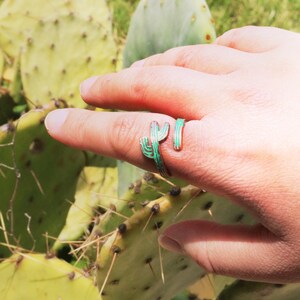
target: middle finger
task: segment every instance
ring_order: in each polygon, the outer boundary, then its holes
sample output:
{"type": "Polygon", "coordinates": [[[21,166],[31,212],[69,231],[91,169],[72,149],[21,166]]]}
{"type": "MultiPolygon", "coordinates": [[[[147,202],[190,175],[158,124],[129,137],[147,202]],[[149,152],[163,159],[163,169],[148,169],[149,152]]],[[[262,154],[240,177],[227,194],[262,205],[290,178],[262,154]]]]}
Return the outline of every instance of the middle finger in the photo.
{"type": "Polygon", "coordinates": [[[86,102],[95,106],[125,110],[144,110],[166,114],[174,118],[183,117],[188,120],[197,119],[201,118],[210,113],[228,106],[228,80],[224,80],[226,75],[212,75],[184,68],[169,66],[153,66],[144,68],[131,68],[115,73],[91,78],[84,82],[81,87],[81,95],[86,102]]]}

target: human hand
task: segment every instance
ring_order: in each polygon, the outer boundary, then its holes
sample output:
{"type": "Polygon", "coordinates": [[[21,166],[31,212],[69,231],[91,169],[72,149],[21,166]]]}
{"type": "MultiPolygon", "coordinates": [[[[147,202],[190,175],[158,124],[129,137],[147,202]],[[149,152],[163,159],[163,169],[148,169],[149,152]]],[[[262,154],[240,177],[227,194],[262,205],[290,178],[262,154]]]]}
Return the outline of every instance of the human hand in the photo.
{"type": "Polygon", "coordinates": [[[172,226],[166,230],[160,241],[164,247],[187,254],[210,272],[251,280],[258,280],[274,282],[295,282],[300,280],[300,188],[297,183],[300,170],[300,67],[299,61],[300,45],[300,35],[275,28],[246,27],[227,32],[212,45],[204,45],[176,48],[137,63],[130,68],[117,73],[89,79],[81,87],[82,98],[88,103],[100,107],[152,112],[94,112],[76,109],[57,110],[47,116],[46,125],[51,136],[66,144],[130,162],[145,169],[155,171],[153,162],[142,155],[138,138],[149,135],[149,125],[154,119],[160,123],[169,122],[171,126],[171,137],[176,117],[185,118],[187,122],[184,131],[184,147],[179,153],[173,150],[171,138],[160,145],[166,165],[172,174],[206,190],[223,195],[249,210],[260,224],[252,227],[223,225],[199,220],[183,222],[172,226]]]}

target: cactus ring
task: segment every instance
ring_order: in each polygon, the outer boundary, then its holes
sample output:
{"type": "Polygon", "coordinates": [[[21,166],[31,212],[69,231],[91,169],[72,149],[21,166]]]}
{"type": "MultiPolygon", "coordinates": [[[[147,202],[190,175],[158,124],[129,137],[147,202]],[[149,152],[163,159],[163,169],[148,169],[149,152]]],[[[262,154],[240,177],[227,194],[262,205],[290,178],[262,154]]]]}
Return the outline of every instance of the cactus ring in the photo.
{"type": "Polygon", "coordinates": [[[159,150],[159,146],[160,142],[163,142],[168,136],[170,128],[170,124],[169,123],[165,123],[162,129],[160,129],[159,125],[156,121],[152,121],[150,127],[150,137],[151,143],[150,145],[148,137],[144,137],[140,138],[140,143],[142,152],[146,157],[154,160],[155,162],[156,167],[162,177],[169,177],[170,175],[163,161],[162,155],[161,154],[159,150]]]}

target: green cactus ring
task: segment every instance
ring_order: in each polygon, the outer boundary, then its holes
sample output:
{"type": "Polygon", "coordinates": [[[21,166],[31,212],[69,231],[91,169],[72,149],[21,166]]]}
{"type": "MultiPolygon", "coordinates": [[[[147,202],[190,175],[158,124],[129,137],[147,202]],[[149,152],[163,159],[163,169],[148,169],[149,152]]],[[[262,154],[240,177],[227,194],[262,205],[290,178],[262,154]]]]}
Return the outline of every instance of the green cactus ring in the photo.
{"type": "Polygon", "coordinates": [[[150,145],[148,137],[144,137],[140,138],[140,143],[142,152],[146,157],[154,160],[155,162],[156,167],[162,177],[168,177],[170,176],[168,171],[163,161],[162,155],[161,154],[159,150],[159,146],[160,142],[163,142],[168,136],[170,128],[170,124],[166,122],[163,127],[164,128],[160,129],[159,125],[156,121],[152,121],[150,127],[150,137],[151,143],[150,145]]]}

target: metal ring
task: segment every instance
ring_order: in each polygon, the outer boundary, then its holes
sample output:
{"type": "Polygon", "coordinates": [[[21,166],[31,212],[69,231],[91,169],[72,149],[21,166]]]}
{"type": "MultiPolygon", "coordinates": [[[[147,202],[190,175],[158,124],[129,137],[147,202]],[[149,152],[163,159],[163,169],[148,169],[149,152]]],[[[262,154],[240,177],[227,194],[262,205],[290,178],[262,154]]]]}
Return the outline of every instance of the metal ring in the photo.
{"type": "Polygon", "coordinates": [[[178,118],[176,121],[174,133],[173,142],[173,146],[174,150],[178,151],[182,150],[183,140],[183,129],[185,125],[185,119],[178,118]]]}
{"type": "Polygon", "coordinates": [[[140,140],[140,144],[142,152],[146,157],[154,160],[157,169],[161,176],[165,177],[169,177],[170,176],[168,171],[164,163],[163,158],[160,152],[159,148],[160,142],[163,142],[168,136],[170,129],[170,124],[166,122],[161,130],[157,121],[152,121],[150,125],[150,143],[148,137],[142,137],[140,140]]]}

